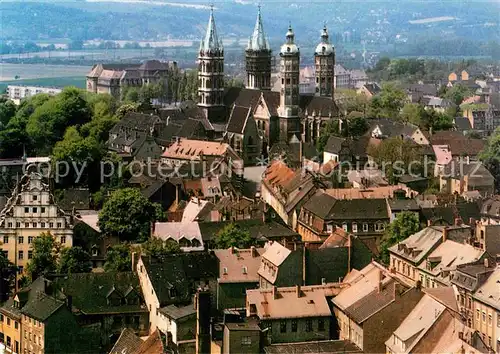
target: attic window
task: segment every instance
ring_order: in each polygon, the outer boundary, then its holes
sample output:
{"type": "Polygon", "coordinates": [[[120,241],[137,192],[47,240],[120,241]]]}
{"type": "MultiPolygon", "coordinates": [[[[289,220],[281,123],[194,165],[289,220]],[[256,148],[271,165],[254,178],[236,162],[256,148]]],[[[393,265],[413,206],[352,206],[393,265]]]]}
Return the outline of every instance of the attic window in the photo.
{"type": "Polygon", "coordinates": [[[309,304],[314,304],[314,300],[311,299],[306,302],[309,304]]]}
{"type": "Polygon", "coordinates": [[[245,266],[243,266],[242,269],[243,274],[247,274],[247,267],[245,266]]]}
{"type": "Polygon", "coordinates": [[[228,271],[227,267],[224,267],[223,270],[223,274],[225,274],[225,276],[228,272],[228,271]]]}

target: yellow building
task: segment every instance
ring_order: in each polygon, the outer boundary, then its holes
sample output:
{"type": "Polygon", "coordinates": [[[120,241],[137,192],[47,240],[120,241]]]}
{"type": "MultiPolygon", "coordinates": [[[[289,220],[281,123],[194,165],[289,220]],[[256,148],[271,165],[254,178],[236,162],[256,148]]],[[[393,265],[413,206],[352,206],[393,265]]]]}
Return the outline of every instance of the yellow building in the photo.
{"type": "Polygon", "coordinates": [[[32,255],[32,241],[42,233],[51,233],[63,247],[71,247],[73,243],[73,226],[69,216],[64,213],[55,203],[48,184],[44,183],[42,175],[36,173],[32,173],[23,176],[0,215],[0,247],[10,261],[19,267],[21,274],[32,255]]]}
{"type": "Polygon", "coordinates": [[[22,333],[20,308],[17,306],[15,301],[11,297],[0,309],[0,343],[4,344],[7,353],[21,353],[21,333],[22,333]]]}

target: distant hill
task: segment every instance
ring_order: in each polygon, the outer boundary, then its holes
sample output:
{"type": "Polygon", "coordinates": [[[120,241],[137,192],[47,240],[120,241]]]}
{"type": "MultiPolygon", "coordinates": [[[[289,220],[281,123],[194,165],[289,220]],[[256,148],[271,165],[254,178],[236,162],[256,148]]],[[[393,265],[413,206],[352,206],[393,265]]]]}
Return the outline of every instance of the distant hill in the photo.
{"type": "MultiPolygon", "coordinates": [[[[334,1],[308,2],[301,1],[265,2],[262,10],[266,32],[272,41],[282,41],[289,21],[293,24],[298,44],[313,43],[319,39],[319,31],[326,21],[335,43],[358,43],[362,40],[375,45],[398,44],[434,38],[447,39],[467,39],[486,42],[499,40],[500,34],[499,19],[500,3],[496,1],[487,2],[470,0],[464,1],[411,1],[407,0],[365,1],[334,1]],[[437,18],[452,18],[445,21],[429,21],[424,19],[437,18]]],[[[204,30],[208,17],[206,1],[198,2],[191,1],[179,2],[176,6],[166,5],[167,0],[115,0],[106,2],[99,0],[12,0],[0,2],[2,29],[0,33],[0,40],[49,40],[54,38],[123,40],[199,39],[204,30]]],[[[253,29],[257,9],[255,4],[239,1],[217,1],[216,6],[216,19],[218,28],[223,38],[246,39],[253,29]]]]}

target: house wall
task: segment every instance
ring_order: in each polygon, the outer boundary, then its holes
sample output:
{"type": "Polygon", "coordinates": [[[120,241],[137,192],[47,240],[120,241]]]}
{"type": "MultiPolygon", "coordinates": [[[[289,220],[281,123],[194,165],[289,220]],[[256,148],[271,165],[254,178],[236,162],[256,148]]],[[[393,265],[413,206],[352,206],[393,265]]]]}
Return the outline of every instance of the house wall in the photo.
{"type": "Polygon", "coordinates": [[[160,308],[160,304],[158,299],[155,293],[151,282],[145,268],[141,258],[139,257],[136,268],[136,272],[138,276],[142,291],[145,303],[149,312],[149,323],[150,333],[153,333],[157,328],[160,321],[158,317],[158,309],[160,308]]]}
{"type": "Polygon", "coordinates": [[[499,322],[500,318],[499,309],[496,309],[474,298],[473,305],[474,320],[473,321],[473,328],[478,331],[484,342],[488,345],[492,345],[494,349],[498,348],[495,340],[500,334],[499,322]]]}
{"type": "Polygon", "coordinates": [[[226,354],[233,353],[256,353],[254,354],[260,353],[260,331],[250,330],[230,330],[225,325],[224,329],[222,353],[226,354]]]}
{"type": "Polygon", "coordinates": [[[391,252],[390,257],[390,262],[391,268],[395,270],[396,273],[402,275],[406,279],[414,286],[419,279],[420,281],[420,270],[417,268],[419,264],[415,265],[411,262],[410,262],[403,258],[391,252]]]}
{"type": "Polygon", "coordinates": [[[363,328],[358,324],[354,321],[349,318],[343,311],[336,307],[334,307],[334,313],[337,320],[338,328],[339,332],[338,336],[340,340],[349,340],[355,344],[363,350],[363,328]]]}
{"type": "Polygon", "coordinates": [[[289,218],[287,213],[283,205],[274,195],[273,191],[269,189],[267,185],[263,183],[261,186],[261,198],[275,210],[277,214],[281,217],[283,221],[287,224],[289,223],[289,218]]]}
{"type": "Polygon", "coordinates": [[[270,327],[268,338],[271,337],[271,343],[277,343],[298,342],[311,341],[326,340],[330,339],[330,316],[326,317],[297,318],[295,319],[290,318],[284,319],[263,321],[263,327],[268,328],[270,327]],[[292,332],[292,322],[296,321],[297,325],[297,332],[292,332]],[[281,322],[286,323],[286,332],[281,332],[281,322]],[[324,330],[319,330],[319,322],[323,320],[324,330]],[[313,326],[308,331],[308,322],[313,326]]]}
{"type": "Polygon", "coordinates": [[[179,341],[194,340],[196,337],[196,313],[185,319],[178,321],[174,320],[163,314],[160,311],[158,315],[157,325],[158,329],[168,338],[170,338],[174,344],[179,345],[179,341]]]}
{"type": "Polygon", "coordinates": [[[218,283],[217,298],[217,309],[221,310],[233,308],[244,308],[246,304],[246,289],[257,289],[259,285],[257,280],[257,282],[233,283],[218,283]]]}
{"type": "Polygon", "coordinates": [[[22,315],[22,329],[23,329],[21,345],[22,352],[28,352],[35,353],[44,352],[45,344],[45,324],[31,318],[25,315],[22,315]]]}
{"type": "Polygon", "coordinates": [[[429,141],[421,131],[420,129],[415,130],[415,131],[411,137],[413,141],[414,141],[418,144],[423,145],[429,145],[430,142],[429,141]]]}
{"type": "Polygon", "coordinates": [[[134,159],[139,160],[146,160],[149,158],[153,160],[161,159],[160,158],[163,152],[162,148],[151,138],[151,139],[147,138],[137,151],[131,153],[134,155],[134,159]]]}
{"type": "Polygon", "coordinates": [[[339,155],[337,154],[324,151],[323,154],[323,163],[327,163],[328,161],[332,160],[336,162],[340,161],[339,160],[339,155]]]}
{"type": "Polygon", "coordinates": [[[11,316],[3,312],[0,313],[3,317],[3,321],[0,321],[0,336],[4,335],[3,336],[3,343],[6,347],[7,350],[11,350],[15,353],[21,353],[21,347],[22,327],[20,319],[11,316]]]}

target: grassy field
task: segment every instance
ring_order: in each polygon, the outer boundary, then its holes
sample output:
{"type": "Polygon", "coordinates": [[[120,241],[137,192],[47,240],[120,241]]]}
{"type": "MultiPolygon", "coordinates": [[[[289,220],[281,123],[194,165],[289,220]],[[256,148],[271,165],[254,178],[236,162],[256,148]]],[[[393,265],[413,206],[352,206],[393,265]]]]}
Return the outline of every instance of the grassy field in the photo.
{"type": "Polygon", "coordinates": [[[57,77],[43,78],[19,80],[5,81],[0,82],[0,92],[2,92],[6,89],[8,85],[12,84],[19,85],[25,85],[44,86],[57,87],[74,86],[80,88],[85,88],[85,76],[77,76],[75,77],[57,77]]]}
{"type": "Polygon", "coordinates": [[[76,77],[81,77],[86,75],[90,71],[91,66],[61,65],[33,64],[20,64],[0,63],[0,82],[16,80],[16,75],[18,80],[45,78],[76,77]]]}

